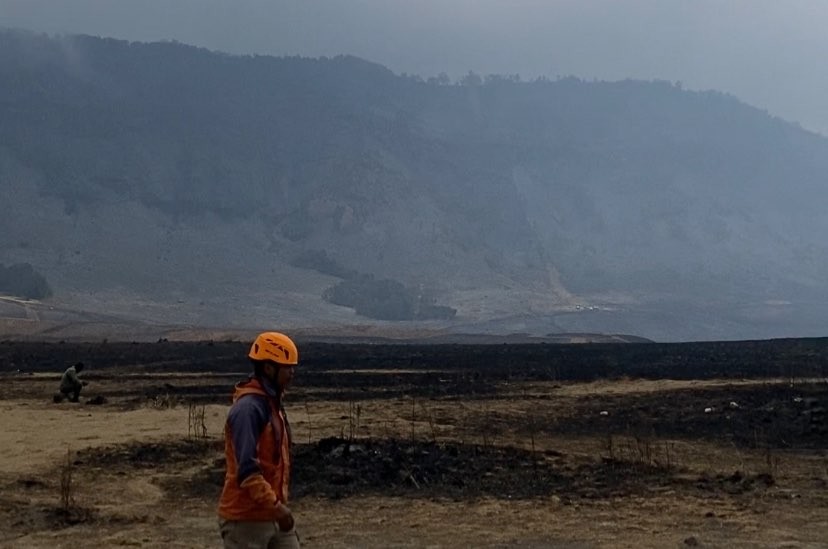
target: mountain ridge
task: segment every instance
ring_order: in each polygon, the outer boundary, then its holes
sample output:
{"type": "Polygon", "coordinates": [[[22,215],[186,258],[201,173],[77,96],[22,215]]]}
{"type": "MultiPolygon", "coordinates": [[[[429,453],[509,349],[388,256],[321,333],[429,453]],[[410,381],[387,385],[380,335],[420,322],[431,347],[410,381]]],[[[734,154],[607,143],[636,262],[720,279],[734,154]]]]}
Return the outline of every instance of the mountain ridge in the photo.
{"type": "Polygon", "coordinates": [[[828,228],[819,206],[828,166],[828,141],[717,92],[689,92],[669,82],[587,82],[574,78],[526,83],[503,77],[471,78],[452,84],[397,75],[378,65],[348,56],[326,59],[233,56],[175,43],[144,44],[89,37],[55,37],[0,30],[0,120],[0,187],[9,198],[2,207],[0,247],[6,263],[31,263],[49,280],[56,303],[131,313],[136,302],[172,303],[178,307],[160,307],[170,322],[198,324],[365,324],[374,322],[322,297],[343,278],[296,262],[303,253],[321,253],[345,272],[398,283],[415,299],[454,309],[457,317],[427,321],[441,329],[473,325],[477,330],[610,332],[633,333],[653,339],[711,339],[819,335],[825,301],[826,247],[818,236],[828,228]],[[527,314],[514,325],[497,321],[527,314]]]}

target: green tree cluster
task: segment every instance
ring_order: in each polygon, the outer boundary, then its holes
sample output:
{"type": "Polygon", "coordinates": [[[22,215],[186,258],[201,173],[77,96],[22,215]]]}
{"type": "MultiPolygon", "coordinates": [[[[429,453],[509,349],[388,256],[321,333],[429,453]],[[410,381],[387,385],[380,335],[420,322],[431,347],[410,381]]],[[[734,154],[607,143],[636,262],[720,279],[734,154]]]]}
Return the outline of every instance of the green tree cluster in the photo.
{"type": "Polygon", "coordinates": [[[40,299],[48,297],[52,295],[52,290],[44,277],[33,268],[31,264],[27,263],[20,263],[6,267],[0,263],[0,292],[28,299],[40,299]]]}
{"type": "Polygon", "coordinates": [[[379,320],[417,320],[452,319],[457,311],[452,307],[436,305],[431,299],[424,298],[414,289],[407,287],[398,281],[387,279],[377,279],[371,274],[359,274],[342,281],[327,290],[323,297],[332,303],[353,308],[360,315],[379,320]]]}

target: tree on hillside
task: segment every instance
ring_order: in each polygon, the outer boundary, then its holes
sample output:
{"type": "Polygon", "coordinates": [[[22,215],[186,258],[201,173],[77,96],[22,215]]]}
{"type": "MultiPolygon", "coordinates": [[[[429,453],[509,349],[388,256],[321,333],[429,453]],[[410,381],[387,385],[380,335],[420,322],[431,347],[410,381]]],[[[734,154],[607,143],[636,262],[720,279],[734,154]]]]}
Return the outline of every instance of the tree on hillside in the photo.
{"type": "Polygon", "coordinates": [[[29,299],[41,299],[52,295],[52,290],[43,276],[39,273],[28,263],[21,263],[9,266],[8,268],[0,263],[0,292],[7,293],[12,295],[29,299]]]}

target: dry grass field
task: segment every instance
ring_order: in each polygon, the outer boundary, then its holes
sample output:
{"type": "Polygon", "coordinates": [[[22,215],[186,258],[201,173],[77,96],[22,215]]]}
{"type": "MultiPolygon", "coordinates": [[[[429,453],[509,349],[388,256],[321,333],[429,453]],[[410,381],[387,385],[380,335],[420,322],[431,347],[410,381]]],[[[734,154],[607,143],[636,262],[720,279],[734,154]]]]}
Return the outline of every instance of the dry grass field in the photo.
{"type": "MultiPolygon", "coordinates": [[[[828,394],[825,370],[828,342],[801,341],[673,346],[644,344],[568,346],[445,346],[307,345],[298,379],[286,402],[295,441],[294,510],[303,547],[584,547],[828,547],[828,435],[824,415],[828,394]]],[[[245,377],[244,343],[50,344],[0,342],[0,521],[1,547],[220,547],[215,509],[223,473],[221,431],[233,384],[245,377]],[[80,404],[51,402],[61,369],[77,359],[86,361],[89,384],[80,404]],[[85,403],[96,396],[102,404],[85,403]]]]}

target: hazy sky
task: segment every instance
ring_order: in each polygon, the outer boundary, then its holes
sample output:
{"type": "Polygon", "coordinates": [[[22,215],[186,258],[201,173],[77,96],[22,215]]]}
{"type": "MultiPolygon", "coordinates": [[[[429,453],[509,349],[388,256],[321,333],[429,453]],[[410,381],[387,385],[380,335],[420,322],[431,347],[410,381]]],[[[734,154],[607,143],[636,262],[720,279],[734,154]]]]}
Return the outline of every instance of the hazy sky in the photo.
{"type": "Polygon", "coordinates": [[[629,78],[681,81],[686,88],[721,90],[804,127],[828,135],[828,0],[291,0],[0,0],[0,26],[24,28],[51,33],[83,33],[139,41],[173,40],[228,52],[315,56],[348,53],[380,63],[395,71],[429,76],[444,72],[456,77],[471,70],[480,73],[519,74],[523,77],[573,75],[586,79],[615,80],[629,78]]]}

